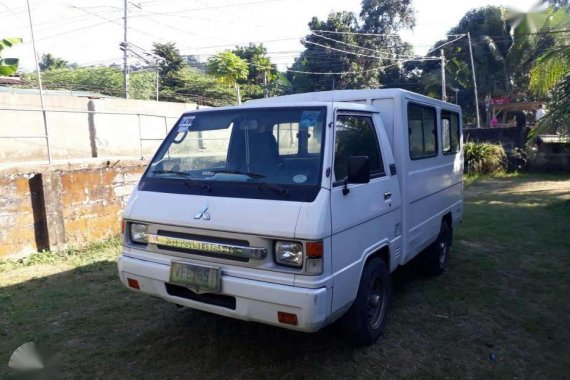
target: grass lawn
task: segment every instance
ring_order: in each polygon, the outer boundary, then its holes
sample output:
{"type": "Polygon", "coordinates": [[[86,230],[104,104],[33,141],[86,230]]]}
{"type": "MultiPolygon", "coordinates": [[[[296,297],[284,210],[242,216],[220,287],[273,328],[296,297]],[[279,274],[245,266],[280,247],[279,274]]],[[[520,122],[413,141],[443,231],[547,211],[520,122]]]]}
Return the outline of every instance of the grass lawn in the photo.
{"type": "Polygon", "coordinates": [[[64,378],[74,379],[219,378],[440,378],[524,378],[564,379],[570,375],[570,176],[519,175],[505,178],[481,179],[467,185],[464,223],[455,231],[455,242],[448,271],[438,278],[425,278],[412,264],[394,274],[395,299],[386,333],[376,345],[355,349],[342,341],[332,327],[315,334],[302,334],[264,325],[239,321],[190,310],[179,310],[172,304],[129,291],[120,284],[114,260],[119,250],[118,240],[63,254],[44,253],[36,255],[22,263],[0,262],[0,379],[7,373],[7,364],[11,354],[18,346],[29,341],[39,342],[60,354],[64,378]]]}

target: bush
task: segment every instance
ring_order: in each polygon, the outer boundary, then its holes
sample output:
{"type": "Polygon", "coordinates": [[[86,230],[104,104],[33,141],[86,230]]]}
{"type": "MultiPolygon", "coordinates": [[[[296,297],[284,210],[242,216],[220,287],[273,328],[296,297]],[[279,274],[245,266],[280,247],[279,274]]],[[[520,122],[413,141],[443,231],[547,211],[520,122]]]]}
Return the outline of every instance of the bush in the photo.
{"type": "Polygon", "coordinates": [[[506,155],[503,147],[499,144],[472,142],[467,142],[464,147],[465,167],[465,172],[469,174],[492,174],[504,172],[507,164],[506,155]]]}

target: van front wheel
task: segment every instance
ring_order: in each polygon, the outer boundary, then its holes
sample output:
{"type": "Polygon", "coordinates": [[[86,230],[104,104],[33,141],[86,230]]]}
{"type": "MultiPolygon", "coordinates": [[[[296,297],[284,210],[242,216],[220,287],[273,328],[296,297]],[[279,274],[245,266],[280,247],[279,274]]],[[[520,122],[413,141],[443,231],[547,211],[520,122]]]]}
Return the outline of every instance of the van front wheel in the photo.
{"type": "Polygon", "coordinates": [[[391,300],[392,292],[390,275],[387,267],[383,260],[379,258],[373,258],[366,265],[363,271],[356,299],[351,307],[341,319],[340,324],[343,333],[347,340],[356,345],[368,345],[374,343],[382,334],[385,328],[388,311],[391,300]]]}

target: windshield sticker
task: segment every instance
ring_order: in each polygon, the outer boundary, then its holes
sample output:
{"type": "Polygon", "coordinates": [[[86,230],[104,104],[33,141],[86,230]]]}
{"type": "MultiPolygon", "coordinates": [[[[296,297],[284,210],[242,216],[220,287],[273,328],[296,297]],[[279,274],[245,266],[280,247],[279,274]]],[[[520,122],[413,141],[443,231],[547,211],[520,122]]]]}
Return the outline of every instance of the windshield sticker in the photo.
{"type": "Polygon", "coordinates": [[[307,176],[303,175],[296,175],[293,177],[293,181],[296,183],[302,183],[306,182],[307,178],[307,176]]]}
{"type": "Polygon", "coordinates": [[[195,118],[195,116],[184,116],[178,125],[178,132],[187,132],[192,125],[195,118]]]}
{"type": "Polygon", "coordinates": [[[302,128],[307,128],[314,127],[316,126],[321,113],[321,111],[303,111],[301,115],[300,126],[302,128]]]}

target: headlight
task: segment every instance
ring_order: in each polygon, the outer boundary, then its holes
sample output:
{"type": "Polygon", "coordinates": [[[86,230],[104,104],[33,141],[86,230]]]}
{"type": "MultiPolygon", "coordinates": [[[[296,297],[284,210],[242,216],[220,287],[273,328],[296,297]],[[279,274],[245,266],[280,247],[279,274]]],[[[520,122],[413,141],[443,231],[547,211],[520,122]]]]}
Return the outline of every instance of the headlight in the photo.
{"type": "Polygon", "coordinates": [[[148,242],[148,226],[144,224],[134,223],[130,223],[130,240],[133,242],[141,244],[147,244],[148,242]]]}
{"type": "Polygon", "coordinates": [[[302,244],[297,242],[283,241],[277,241],[275,244],[275,261],[280,264],[299,268],[303,266],[303,248],[302,244]]]}

